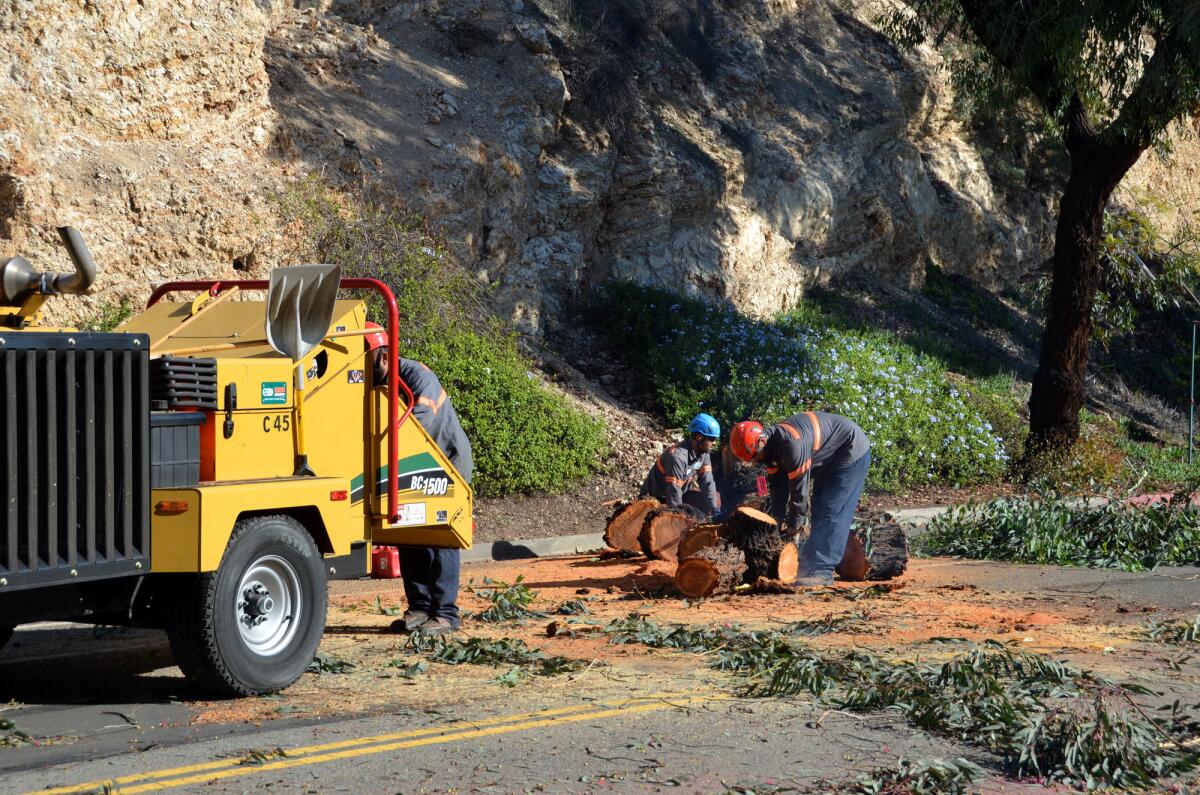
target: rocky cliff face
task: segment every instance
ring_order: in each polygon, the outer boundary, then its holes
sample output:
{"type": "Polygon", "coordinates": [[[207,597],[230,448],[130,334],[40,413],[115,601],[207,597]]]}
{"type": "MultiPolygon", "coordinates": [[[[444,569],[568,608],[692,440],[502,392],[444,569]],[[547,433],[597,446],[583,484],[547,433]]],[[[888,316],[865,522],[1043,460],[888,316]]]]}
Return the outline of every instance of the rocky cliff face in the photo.
{"type": "Polygon", "coordinates": [[[267,152],[275,123],[262,51],[271,23],[271,8],[255,2],[74,2],[41,0],[0,3],[0,49],[10,57],[0,84],[0,256],[22,253],[44,269],[72,270],[53,230],[60,223],[79,226],[101,267],[101,277],[91,298],[51,304],[60,315],[87,314],[101,301],[114,302],[120,295],[145,295],[150,284],[172,278],[229,275],[253,258],[260,232],[254,218],[266,212],[261,189],[284,173],[267,152]]]}
{"type": "Polygon", "coordinates": [[[295,174],[317,170],[332,180],[364,181],[402,197],[440,229],[461,261],[494,287],[499,307],[528,332],[543,331],[578,286],[616,276],[684,288],[731,302],[751,314],[768,314],[795,304],[813,281],[854,268],[896,284],[917,286],[928,261],[997,284],[1041,263],[1050,244],[1052,211],[1044,190],[1001,190],[950,114],[950,95],[936,55],[899,53],[872,26],[880,7],[851,0],[450,0],[302,2],[299,9],[261,2],[67,2],[0,3],[0,46],[17,58],[0,83],[7,118],[0,136],[0,255],[23,252],[49,264],[66,261],[53,248],[52,226],[69,222],[81,227],[107,272],[100,289],[140,294],[162,278],[260,272],[275,262],[281,232],[273,222],[270,195],[295,174]]]}

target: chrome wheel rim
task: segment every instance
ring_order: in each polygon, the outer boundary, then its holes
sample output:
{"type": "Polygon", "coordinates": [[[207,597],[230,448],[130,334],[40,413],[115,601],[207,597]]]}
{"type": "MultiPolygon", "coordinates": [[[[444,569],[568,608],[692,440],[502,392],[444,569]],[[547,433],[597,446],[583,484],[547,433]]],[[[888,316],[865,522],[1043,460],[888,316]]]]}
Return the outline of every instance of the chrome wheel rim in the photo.
{"type": "Polygon", "coordinates": [[[261,656],[274,656],[286,650],[298,631],[303,603],[299,577],[294,567],[287,561],[277,555],[266,555],[256,560],[245,571],[234,596],[235,618],[241,638],[249,650],[261,656]]]}

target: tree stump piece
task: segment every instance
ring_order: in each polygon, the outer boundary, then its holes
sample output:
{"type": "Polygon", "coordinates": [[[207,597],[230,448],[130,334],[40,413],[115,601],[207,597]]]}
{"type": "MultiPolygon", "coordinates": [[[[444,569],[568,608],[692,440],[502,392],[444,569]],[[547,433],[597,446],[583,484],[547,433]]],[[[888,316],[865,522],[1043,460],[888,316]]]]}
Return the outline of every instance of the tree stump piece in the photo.
{"type": "Polygon", "coordinates": [[[747,570],[747,581],[753,581],[760,577],[775,579],[780,554],[784,546],[784,540],[779,531],[777,522],[769,515],[751,507],[740,507],[729,520],[730,541],[744,553],[747,570]]]}
{"type": "Polygon", "coordinates": [[[731,591],[744,580],[745,568],[744,558],[740,550],[731,545],[722,543],[714,546],[701,549],[692,556],[680,562],[675,575],[675,584],[680,593],[689,598],[704,598],[718,592],[726,593],[731,591]]]}
{"type": "Polygon", "coordinates": [[[665,508],[653,511],[647,515],[639,535],[640,548],[647,557],[675,562],[680,559],[677,550],[682,540],[698,522],[687,510],[665,508]]]}
{"type": "Polygon", "coordinates": [[[835,573],[843,579],[851,581],[862,581],[866,579],[870,569],[870,564],[859,533],[852,531],[848,538],[846,548],[842,560],[835,569],[835,573]]]}
{"type": "Polygon", "coordinates": [[[693,556],[701,549],[717,545],[722,538],[726,528],[723,523],[704,523],[695,525],[680,542],[677,552],[678,559],[683,560],[693,556]]]}
{"type": "Polygon", "coordinates": [[[868,541],[864,542],[868,550],[867,555],[870,566],[866,579],[874,581],[888,580],[902,575],[906,570],[909,556],[907,540],[903,530],[896,521],[892,520],[886,524],[871,527],[868,541]]]}
{"type": "Polygon", "coordinates": [[[781,581],[789,585],[795,581],[799,573],[800,562],[798,546],[791,542],[784,542],[775,560],[773,572],[769,577],[781,581]]]}
{"type": "Polygon", "coordinates": [[[642,552],[639,539],[642,527],[648,514],[661,506],[656,499],[642,498],[630,502],[619,504],[608,521],[604,535],[605,542],[614,549],[640,554],[642,552]]]}
{"type": "Polygon", "coordinates": [[[876,581],[893,579],[904,573],[907,567],[908,557],[907,541],[902,528],[895,520],[880,514],[858,517],[858,525],[852,530],[844,556],[836,571],[843,579],[856,581],[869,580],[876,581]]]}

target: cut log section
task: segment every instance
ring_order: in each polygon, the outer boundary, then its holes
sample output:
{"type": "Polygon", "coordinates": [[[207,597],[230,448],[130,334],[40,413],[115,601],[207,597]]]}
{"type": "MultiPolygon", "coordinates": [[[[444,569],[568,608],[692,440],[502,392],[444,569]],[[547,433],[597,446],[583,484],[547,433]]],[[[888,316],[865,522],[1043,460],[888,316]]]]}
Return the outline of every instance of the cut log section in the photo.
{"type": "Polygon", "coordinates": [[[859,518],[859,524],[851,533],[844,556],[836,571],[842,579],[856,581],[869,580],[876,581],[893,579],[904,573],[907,567],[908,557],[907,541],[903,530],[895,520],[879,515],[873,515],[859,518]]]}
{"type": "Polygon", "coordinates": [[[901,575],[906,571],[909,555],[906,537],[900,525],[893,520],[886,524],[876,525],[870,528],[868,559],[870,566],[866,579],[875,581],[892,579],[901,575]]]}
{"type": "Polygon", "coordinates": [[[789,585],[795,581],[799,573],[800,558],[797,544],[790,542],[786,542],[782,546],[776,558],[773,569],[769,574],[769,578],[781,581],[789,585]]]}
{"type": "MultiPolygon", "coordinates": [[[[753,581],[760,577],[771,579],[778,579],[778,565],[785,542],[779,531],[777,522],[769,515],[751,507],[740,507],[729,520],[730,541],[744,553],[747,571],[747,581],[753,581]]],[[[798,560],[793,544],[790,556],[793,560],[798,560]]],[[[795,570],[791,576],[795,578],[795,570]]]]}
{"type": "Polygon", "coordinates": [[[689,598],[704,598],[716,593],[729,593],[744,580],[745,568],[744,559],[741,551],[731,545],[722,543],[715,546],[704,548],[680,563],[675,576],[675,583],[680,593],[689,598]]]}
{"type": "Polygon", "coordinates": [[[614,549],[640,554],[642,551],[640,543],[640,534],[646,518],[653,511],[661,507],[656,499],[644,498],[618,505],[607,524],[604,536],[605,542],[614,549]]]}
{"type": "Polygon", "coordinates": [[[729,519],[727,523],[729,527],[731,540],[740,546],[739,539],[745,536],[752,536],[770,531],[775,532],[778,536],[778,522],[770,515],[756,508],[743,506],[737,509],[729,519]]]}
{"type": "Polygon", "coordinates": [[[722,523],[702,523],[693,527],[680,543],[677,552],[678,559],[683,560],[690,557],[703,548],[714,546],[722,539],[727,527],[722,523]]]}
{"type": "Polygon", "coordinates": [[[871,567],[867,557],[865,549],[859,534],[852,531],[848,538],[845,552],[841,561],[835,569],[835,573],[843,579],[851,581],[861,581],[866,579],[871,567]]]}
{"type": "Polygon", "coordinates": [[[659,509],[648,514],[641,529],[639,537],[641,551],[649,558],[674,562],[679,560],[678,549],[681,541],[698,522],[687,510],[667,509],[659,509]]]}

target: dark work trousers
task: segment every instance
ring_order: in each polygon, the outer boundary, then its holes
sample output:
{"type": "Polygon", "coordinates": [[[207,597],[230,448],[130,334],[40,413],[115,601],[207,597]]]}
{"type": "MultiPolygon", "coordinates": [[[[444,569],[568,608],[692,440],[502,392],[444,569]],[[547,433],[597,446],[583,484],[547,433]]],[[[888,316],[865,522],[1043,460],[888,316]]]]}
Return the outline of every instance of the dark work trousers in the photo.
{"type": "Polygon", "coordinates": [[[442,618],[448,620],[456,629],[460,624],[459,608],[456,603],[460,577],[460,549],[450,549],[414,547],[399,547],[399,553],[402,576],[409,610],[427,613],[432,618],[442,618]]]}
{"type": "Polygon", "coordinates": [[[867,476],[871,455],[869,451],[858,459],[830,472],[822,472],[813,480],[811,499],[811,533],[801,553],[800,576],[832,576],[834,569],[841,561],[845,551],[856,508],[867,476]]]}

